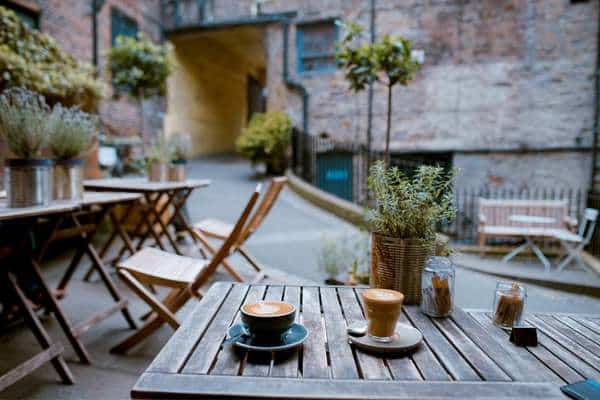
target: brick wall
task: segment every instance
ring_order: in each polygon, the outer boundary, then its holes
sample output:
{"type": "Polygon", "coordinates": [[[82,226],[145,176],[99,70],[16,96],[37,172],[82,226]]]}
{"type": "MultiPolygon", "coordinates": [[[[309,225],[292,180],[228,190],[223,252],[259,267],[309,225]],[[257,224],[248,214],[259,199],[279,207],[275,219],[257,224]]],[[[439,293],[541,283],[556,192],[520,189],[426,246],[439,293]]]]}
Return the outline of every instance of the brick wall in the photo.
{"type": "MultiPolygon", "coordinates": [[[[40,10],[40,29],[54,37],[62,49],[70,53],[77,58],[92,63],[92,42],[91,1],[75,0],[37,0],[40,10]]],[[[159,0],[106,0],[98,16],[98,40],[99,60],[98,71],[105,80],[109,80],[106,62],[106,54],[111,45],[111,8],[115,7],[138,23],[139,30],[155,40],[159,40],[161,35],[160,20],[160,9],[159,0]]],[[[109,90],[106,99],[101,104],[99,112],[102,120],[119,135],[127,135],[138,134],[141,128],[141,117],[139,104],[125,97],[113,99],[112,87],[108,84],[109,90]]],[[[164,112],[164,101],[159,99],[145,101],[144,111],[144,133],[146,137],[150,137],[163,127],[161,117],[164,112]]]]}
{"type": "MultiPolygon", "coordinates": [[[[465,172],[464,182],[469,185],[520,181],[515,185],[546,185],[555,177],[556,184],[587,188],[591,159],[589,152],[576,152],[570,148],[591,147],[594,106],[594,78],[598,23],[598,2],[592,0],[575,4],[567,0],[377,0],[377,33],[401,34],[413,40],[415,47],[426,51],[425,66],[410,86],[394,89],[393,123],[391,147],[397,151],[446,151],[456,153],[455,161],[466,169],[476,168],[477,173],[465,172]],[[513,157],[487,154],[489,150],[503,151],[524,148],[532,151],[513,157]],[[560,149],[550,154],[540,150],[560,149]],[[564,162],[568,169],[556,167],[564,162]],[[532,174],[529,169],[541,171],[532,174]],[[503,176],[494,177],[494,171],[503,176]]],[[[295,34],[292,28],[290,40],[290,73],[293,78],[302,82],[310,94],[310,134],[326,132],[337,138],[366,142],[367,96],[350,92],[341,72],[304,75],[296,73],[295,34]]],[[[263,9],[269,12],[298,11],[298,21],[332,17],[355,21],[368,28],[369,0],[282,1],[274,0],[265,3],[263,9]]],[[[268,68],[269,109],[282,108],[288,110],[297,126],[302,116],[296,93],[281,90],[280,70],[268,68]]],[[[384,144],[386,103],[385,89],[378,85],[375,90],[373,125],[374,147],[382,149],[384,144]]],[[[268,52],[277,59],[269,64],[280,62],[280,28],[274,27],[267,30],[268,52]]]]}

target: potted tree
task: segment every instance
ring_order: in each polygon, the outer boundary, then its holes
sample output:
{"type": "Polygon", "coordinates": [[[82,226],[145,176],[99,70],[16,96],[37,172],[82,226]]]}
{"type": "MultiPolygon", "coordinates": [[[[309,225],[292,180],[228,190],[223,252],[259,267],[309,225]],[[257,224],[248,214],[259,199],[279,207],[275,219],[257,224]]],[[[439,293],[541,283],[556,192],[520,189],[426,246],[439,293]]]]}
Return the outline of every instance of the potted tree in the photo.
{"type": "Polygon", "coordinates": [[[42,149],[46,145],[48,137],[48,119],[49,109],[43,96],[23,88],[12,88],[5,91],[0,97],[0,133],[5,139],[12,156],[5,161],[5,174],[4,183],[9,207],[23,207],[47,205],[52,201],[52,178],[51,173],[52,161],[41,157],[42,149]]]}
{"type": "Polygon", "coordinates": [[[58,200],[68,200],[81,199],[83,195],[83,185],[84,173],[83,169],[84,159],[80,158],[84,151],[89,148],[92,140],[98,129],[98,121],[96,117],[82,111],[78,107],[66,108],[57,103],[49,116],[49,140],[48,147],[55,160],[53,178],[53,199],[58,200]]]}
{"type": "Polygon", "coordinates": [[[371,231],[372,244],[370,282],[371,286],[398,290],[404,294],[406,304],[416,304],[420,302],[421,290],[421,273],[426,259],[436,251],[436,224],[453,218],[452,197],[452,187],[453,173],[446,174],[442,168],[423,166],[417,169],[414,177],[404,176],[397,167],[390,167],[390,153],[391,119],[393,104],[393,89],[396,85],[407,86],[421,66],[418,53],[412,50],[411,42],[400,36],[385,35],[373,43],[361,41],[362,28],[354,23],[347,27],[347,32],[336,52],[337,65],[343,69],[353,91],[360,92],[376,81],[387,88],[387,112],[384,160],[376,163],[370,168],[369,187],[374,196],[374,205],[367,213],[367,221],[371,231]]]}
{"type": "Polygon", "coordinates": [[[142,139],[144,136],[144,123],[143,100],[151,97],[166,95],[166,81],[172,70],[173,66],[171,59],[171,45],[167,44],[155,44],[141,33],[137,37],[117,36],[115,45],[108,52],[108,64],[114,86],[117,88],[117,93],[125,93],[139,102],[140,116],[140,132],[142,139]]]}
{"type": "Polygon", "coordinates": [[[255,113],[252,117],[247,127],[243,129],[242,133],[238,138],[236,142],[237,151],[247,158],[251,160],[253,164],[264,162],[266,167],[267,174],[282,174],[287,166],[288,154],[288,149],[291,142],[292,124],[288,116],[284,112],[275,111],[264,113],[255,113]]]}
{"type": "Polygon", "coordinates": [[[172,154],[172,158],[169,167],[169,180],[178,182],[185,181],[186,177],[186,166],[191,150],[192,143],[190,135],[185,133],[175,133],[170,138],[170,145],[172,154]]]}

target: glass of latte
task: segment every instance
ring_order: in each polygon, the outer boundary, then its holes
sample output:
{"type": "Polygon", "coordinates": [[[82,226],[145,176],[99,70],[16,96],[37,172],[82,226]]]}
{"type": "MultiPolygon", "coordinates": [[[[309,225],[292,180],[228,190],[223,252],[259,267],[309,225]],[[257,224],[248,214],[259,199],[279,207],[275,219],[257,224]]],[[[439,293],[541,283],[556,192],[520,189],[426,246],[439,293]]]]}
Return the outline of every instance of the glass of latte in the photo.
{"type": "Polygon", "coordinates": [[[374,340],[380,342],[391,342],[395,334],[396,325],[400,315],[402,304],[404,299],[404,295],[397,291],[386,289],[365,289],[362,295],[365,306],[368,323],[367,334],[374,340]]]}

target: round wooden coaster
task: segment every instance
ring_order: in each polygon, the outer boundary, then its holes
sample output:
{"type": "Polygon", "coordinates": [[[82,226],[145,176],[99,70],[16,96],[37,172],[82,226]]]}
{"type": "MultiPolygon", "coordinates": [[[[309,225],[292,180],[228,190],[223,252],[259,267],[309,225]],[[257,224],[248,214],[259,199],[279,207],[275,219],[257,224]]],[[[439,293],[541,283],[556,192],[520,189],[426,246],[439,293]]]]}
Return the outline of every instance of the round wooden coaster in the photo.
{"type": "Polygon", "coordinates": [[[422,335],[420,331],[413,327],[399,322],[396,327],[396,332],[391,342],[384,343],[373,340],[368,334],[363,336],[357,337],[348,335],[350,342],[359,348],[372,352],[385,353],[392,353],[405,352],[413,349],[419,345],[422,339],[422,335]]]}

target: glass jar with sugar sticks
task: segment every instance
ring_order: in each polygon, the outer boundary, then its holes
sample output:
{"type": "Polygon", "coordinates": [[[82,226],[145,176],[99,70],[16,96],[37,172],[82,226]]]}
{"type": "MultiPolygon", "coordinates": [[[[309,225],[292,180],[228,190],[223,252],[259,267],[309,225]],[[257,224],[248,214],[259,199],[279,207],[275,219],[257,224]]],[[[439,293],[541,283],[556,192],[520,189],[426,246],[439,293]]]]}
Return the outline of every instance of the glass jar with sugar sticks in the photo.
{"type": "Polygon", "coordinates": [[[455,271],[453,263],[446,257],[433,256],[428,258],[425,265],[422,273],[421,288],[422,292],[421,301],[421,311],[425,314],[434,317],[446,317],[452,313],[454,302],[454,291],[455,271]]]}
{"type": "Polygon", "coordinates": [[[526,288],[515,282],[498,282],[496,288],[493,308],[494,312],[493,320],[494,324],[502,328],[509,329],[516,325],[520,325],[525,307],[526,299],[526,288]]]}

